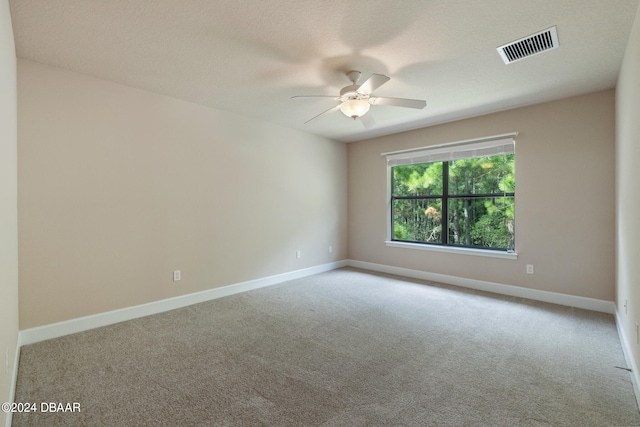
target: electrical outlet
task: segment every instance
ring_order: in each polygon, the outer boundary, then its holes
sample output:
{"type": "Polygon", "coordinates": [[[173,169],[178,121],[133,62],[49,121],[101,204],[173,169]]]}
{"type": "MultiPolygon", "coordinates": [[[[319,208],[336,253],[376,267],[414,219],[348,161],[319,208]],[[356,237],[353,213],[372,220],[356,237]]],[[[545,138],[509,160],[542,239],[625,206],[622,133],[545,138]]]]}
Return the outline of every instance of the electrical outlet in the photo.
{"type": "Polygon", "coordinates": [[[331,253],[333,253],[333,247],[330,245],[328,248],[328,252],[331,253]]]}
{"type": "Polygon", "coordinates": [[[534,274],[534,266],[530,264],[527,264],[526,267],[526,273],[529,274],[534,274]]]}
{"type": "Polygon", "coordinates": [[[174,270],[173,273],[173,281],[180,281],[181,279],[181,271],[179,270],[174,270]]]}
{"type": "Polygon", "coordinates": [[[302,251],[298,250],[296,252],[296,259],[300,259],[301,257],[301,252],[302,251]]]}
{"type": "Polygon", "coordinates": [[[625,314],[628,314],[628,302],[626,298],[624,301],[624,304],[625,314]]]}

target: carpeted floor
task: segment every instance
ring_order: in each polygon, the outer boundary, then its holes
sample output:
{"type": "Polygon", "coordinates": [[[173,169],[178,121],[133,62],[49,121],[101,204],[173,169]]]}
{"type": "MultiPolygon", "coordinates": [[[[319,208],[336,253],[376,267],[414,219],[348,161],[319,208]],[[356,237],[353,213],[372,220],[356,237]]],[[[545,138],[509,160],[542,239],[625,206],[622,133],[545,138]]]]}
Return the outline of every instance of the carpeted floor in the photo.
{"type": "Polygon", "coordinates": [[[13,426],[335,426],[577,426],[640,425],[640,417],[628,372],[618,368],[626,366],[612,315],[349,269],[341,269],[168,312],[22,347],[15,402],[37,402],[38,413],[14,413],[13,426]],[[79,403],[81,412],[40,412],[40,402],[79,403]]]}

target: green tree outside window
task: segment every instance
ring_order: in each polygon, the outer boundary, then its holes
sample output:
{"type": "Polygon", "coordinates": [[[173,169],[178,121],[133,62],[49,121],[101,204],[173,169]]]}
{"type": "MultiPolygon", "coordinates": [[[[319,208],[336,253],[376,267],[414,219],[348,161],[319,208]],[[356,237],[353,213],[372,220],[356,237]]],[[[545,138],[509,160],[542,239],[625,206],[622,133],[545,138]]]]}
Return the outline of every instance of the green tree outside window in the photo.
{"type": "Polygon", "coordinates": [[[492,156],[462,159],[446,162],[438,162],[396,166],[392,168],[392,202],[393,240],[411,242],[500,250],[513,250],[515,246],[515,154],[503,154],[492,156]]]}

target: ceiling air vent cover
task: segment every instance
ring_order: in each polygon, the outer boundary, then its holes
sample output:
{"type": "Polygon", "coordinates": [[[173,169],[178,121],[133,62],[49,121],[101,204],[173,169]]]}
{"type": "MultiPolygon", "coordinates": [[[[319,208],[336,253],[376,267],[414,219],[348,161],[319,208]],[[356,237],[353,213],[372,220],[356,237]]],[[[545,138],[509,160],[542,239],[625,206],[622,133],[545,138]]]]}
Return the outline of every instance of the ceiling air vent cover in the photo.
{"type": "Polygon", "coordinates": [[[559,46],[556,28],[555,26],[550,28],[529,36],[504,45],[497,48],[498,52],[505,64],[509,64],[516,61],[541,53],[547,50],[553,49],[559,46]]]}

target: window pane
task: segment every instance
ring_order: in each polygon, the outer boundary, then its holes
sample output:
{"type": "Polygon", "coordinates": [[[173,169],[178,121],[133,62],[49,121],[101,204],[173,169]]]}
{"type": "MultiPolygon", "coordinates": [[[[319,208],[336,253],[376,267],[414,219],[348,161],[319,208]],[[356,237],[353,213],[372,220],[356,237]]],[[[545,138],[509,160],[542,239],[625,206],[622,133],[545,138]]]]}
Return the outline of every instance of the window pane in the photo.
{"type": "Polygon", "coordinates": [[[442,203],[441,199],[404,199],[402,200],[394,200],[393,205],[393,232],[394,240],[399,240],[421,242],[441,243],[442,220],[441,216],[442,208],[442,203]]]}
{"type": "Polygon", "coordinates": [[[494,198],[463,198],[449,199],[449,244],[454,245],[501,249],[514,249],[514,197],[496,197],[494,198]]]}
{"type": "Polygon", "coordinates": [[[393,167],[393,187],[392,191],[394,196],[439,196],[443,194],[442,175],[443,166],[441,162],[435,163],[413,165],[399,166],[393,167]]]}
{"type": "Polygon", "coordinates": [[[511,193],[515,192],[514,163],[514,154],[500,155],[487,157],[464,159],[449,162],[449,189],[448,194],[453,195],[476,194],[496,194],[511,193]]]}

